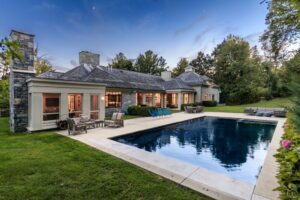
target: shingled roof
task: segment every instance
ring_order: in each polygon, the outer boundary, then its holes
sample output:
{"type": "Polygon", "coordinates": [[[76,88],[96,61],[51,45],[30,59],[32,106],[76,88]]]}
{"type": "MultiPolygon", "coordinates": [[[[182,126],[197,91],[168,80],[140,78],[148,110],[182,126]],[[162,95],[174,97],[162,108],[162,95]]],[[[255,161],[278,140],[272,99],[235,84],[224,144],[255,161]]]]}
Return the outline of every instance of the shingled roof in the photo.
{"type": "Polygon", "coordinates": [[[80,65],[64,73],[56,72],[47,72],[37,76],[38,78],[49,79],[53,79],[71,81],[78,81],[98,83],[105,83],[107,88],[118,88],[142,90],[158,91],[173,90],[188,90],[193,91],[192,86],[199,85],[204,85],[211,80],[210,78],[196,74],[195,72],[185,72],[180,75],[174,79],[169,81],[165,81],[159,76],[142,73],[131,71],[119,69],[113,69],[102,66],[94,66],[83,64],[85,65],[80,65]]]}

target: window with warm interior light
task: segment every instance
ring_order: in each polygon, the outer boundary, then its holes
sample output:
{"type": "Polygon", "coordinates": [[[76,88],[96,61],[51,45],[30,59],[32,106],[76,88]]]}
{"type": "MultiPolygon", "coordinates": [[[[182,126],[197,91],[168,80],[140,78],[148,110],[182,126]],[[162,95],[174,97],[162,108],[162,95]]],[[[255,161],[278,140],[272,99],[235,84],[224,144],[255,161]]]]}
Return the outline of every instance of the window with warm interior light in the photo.
{"type": "Polygon", "coordinates": [[[55,120],[59,119],[60,103],[60,94],[52,94],[46,93],[48,94],[43,94],[43,121],[54,120],[55,120]]]}
{"type": "Polygon", "coordinates": [[[106,92],[105,97],[105,104],[106,108],[121,108],[122,102],[122,93],[120,92],[106,92]]]}
{"type": "Polygon", "coordinates": [[[82,113],[82,94],[69,94],[68,97],[68,103],[69,117],[72,118],[76,117],[80,117],[80,116],[82,113]]]}

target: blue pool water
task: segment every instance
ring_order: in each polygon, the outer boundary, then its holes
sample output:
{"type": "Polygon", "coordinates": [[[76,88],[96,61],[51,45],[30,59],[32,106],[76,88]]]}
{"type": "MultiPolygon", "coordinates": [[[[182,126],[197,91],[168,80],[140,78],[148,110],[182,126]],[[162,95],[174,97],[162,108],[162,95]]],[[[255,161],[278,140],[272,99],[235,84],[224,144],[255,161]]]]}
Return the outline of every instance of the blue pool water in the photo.
{"type": "Polygon", "coordinates": [[[154,152],[160,154],[170,157],[198,166],[203,167],[209,170],[225,174],[234,178],[254,184],[255,184],[266,155],[268,147],[275,129],[276,123],[256,122],[244,120],[227,119],[212,117],[203,117],[166,126],[129,135],[113,138],[113,140],[140,148],[150,152],[154,152]]]}

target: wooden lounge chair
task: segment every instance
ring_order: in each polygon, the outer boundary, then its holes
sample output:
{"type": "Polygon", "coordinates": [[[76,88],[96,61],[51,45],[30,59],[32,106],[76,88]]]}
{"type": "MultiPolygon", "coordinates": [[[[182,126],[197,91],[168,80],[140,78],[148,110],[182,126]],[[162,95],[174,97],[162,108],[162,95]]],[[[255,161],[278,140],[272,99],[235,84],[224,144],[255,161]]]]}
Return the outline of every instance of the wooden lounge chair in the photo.
{"type": "Polygon", "coordinates": [[[69,136],[71,134],[77,133],[75,132],[85,131],[86,134],[87,132],[87,126],[85,124],[79,123],[80,122],[75,119],[71,118],[67,118],[68,128],[68,132],[69,136]]]}
{"type": "Polygon", "coordinates": [[[111,120],[105,120],[105,126],[112,127],[123,127],[124,125],[124,121],[123,119],[124,113],[113,113],[111,120]]]}
{"type": "Polygon", "coordinates": [[[86,125],[88,129],[89,128],[96,128],[96,125],[95,120],[91,120],[87,115],[81,115],[80,118],[80,123],[82,123],[86,125]]]}
{"type": "Polygon", "coordinates": [[[199,113],[203,112],[204,107],[202,106],[197,106],[195,110],[195,113],[199,113]]]}

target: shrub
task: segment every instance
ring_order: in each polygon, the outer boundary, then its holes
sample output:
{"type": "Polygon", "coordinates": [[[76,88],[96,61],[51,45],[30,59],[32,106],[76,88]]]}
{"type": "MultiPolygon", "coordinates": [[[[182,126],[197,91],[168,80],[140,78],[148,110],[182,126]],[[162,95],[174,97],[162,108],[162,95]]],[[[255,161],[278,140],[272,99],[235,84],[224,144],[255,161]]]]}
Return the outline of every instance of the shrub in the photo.
{"type": "Polygon", "coordinates": [[[277,175],[278,181],[280,186],[276,190],[280,191],[280,198],[285,200],[290,199],[300,199],[300,134],[295,131],[294,123],[289,116],[289,125],[285,129],[285,133],[282,139],[285,140],[290,140],[292,143],[291,147],[287,148],[282,147],[278,149],[278,151],[275,156],[279,165],[279,171],[277,175]]]}
{"type": "Polygon", "coordinates": [[[202,105],[206,107],[213,107],[217,106],[217,102],[215,101],[202,101],[202,105]]]}
{"type": "Polygon", "coordinates": [[[130,115],[148,116],[150,116],[149,111],[149,109],[155,109],[155,107],[135,106],[130,106],[129,108],[128,106],[127,113],[130,115]]]}
{"type": "Polygon", "coordinates": [[[195,103],[185,104],[181,104],[181,110],[184,111],[184,107],[187,106],[198,106],[203,105],[201,103],[197,102],[195,103]]]}

